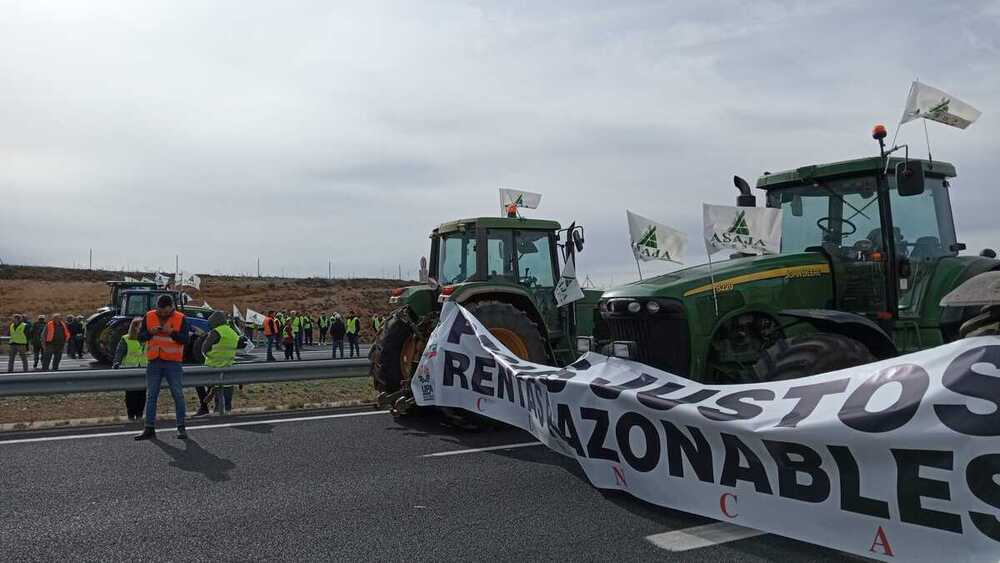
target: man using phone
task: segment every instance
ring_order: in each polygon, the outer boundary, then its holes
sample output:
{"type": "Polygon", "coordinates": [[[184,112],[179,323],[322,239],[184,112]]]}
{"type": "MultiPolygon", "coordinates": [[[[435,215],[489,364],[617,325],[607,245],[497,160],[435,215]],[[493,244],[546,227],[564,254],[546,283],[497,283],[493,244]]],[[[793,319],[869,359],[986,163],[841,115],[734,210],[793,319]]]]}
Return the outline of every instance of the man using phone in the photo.
{"type": "Polygon", "coordinates": [[[188,322],[183,314],[175,310],[173,298],[165,293],[158,298],[156,308],[147,312],[137,340],[146,344],[147,369],[146,374],[147,396],[145,420],[145,427],[143,433],[135,437],[136,440],[146,440],[155,438],[155,423],[158,397],[162,380],[166,378],[175,405],[177,433],[179,439],[187,439],[185,426],[186,406],[183,391],[183,365],[184,347],[188,340],[189,332],[188,322]]]}

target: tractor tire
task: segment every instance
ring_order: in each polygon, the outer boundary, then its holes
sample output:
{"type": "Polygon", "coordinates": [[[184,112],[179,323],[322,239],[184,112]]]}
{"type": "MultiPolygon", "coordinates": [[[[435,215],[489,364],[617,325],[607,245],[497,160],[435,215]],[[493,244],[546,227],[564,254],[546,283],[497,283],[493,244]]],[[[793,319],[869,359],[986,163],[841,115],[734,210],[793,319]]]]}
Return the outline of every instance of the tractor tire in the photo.
{"type": "Polygon", "coordinates": [[[1000,309],[994,306],[991,306],[981,313],[963,322],[959,331],[961,338],[967,338],[979,336],[995,335],[1000,334],[1000,309]]]}
{"type": "Polygon", "coordinates": [[[376,340],[369,353],[373,383],[376,390],[383,393],[394,393],[400,389],[402,380],[410,376],[412,369],[412,362],[418,359],[423,350],[417,350],[412,326],[405,317],[409,315],[408,309],[404,308],[398,310],[391,316],[377,336],[376,340]]]}
{"type": "Polygon", "coordinates": [[[193,338],[188,359],[191,363],[198,365],[204,364],[205,358],[204,354],[202,354],[202,347],[207,337],[207,332],[196,336],[192,334],[193,338]]]}
{"type": "Polygon", "coordinates": [[[110,365],[113,360],[113,355],[109,356],[101,344],[101,338],[102,334],[107,327],[105,322],[101,321],[98,323],[94,323],[86,330],[87,350],[97,363],[110,365]]]}
{"type": "Polygon", "coordinates": [[[469,304],[466,308],[471,313],[489,330],[491,334],[513,353],[517,357],[531,362],[542,363],[547,360],[546,345],[541,331],[536,323],[523,311],[508,303],[496,301],[482,301],[469,304]]]}
{"type": "Polygon", "coordinates": [[[782,339],[763,351],[753,370],[757,382],[765,382],[795,379],[866,364],[876,361],[875,357],[863,343],[846,336],[830,333],[815,333],[782,339]]]}

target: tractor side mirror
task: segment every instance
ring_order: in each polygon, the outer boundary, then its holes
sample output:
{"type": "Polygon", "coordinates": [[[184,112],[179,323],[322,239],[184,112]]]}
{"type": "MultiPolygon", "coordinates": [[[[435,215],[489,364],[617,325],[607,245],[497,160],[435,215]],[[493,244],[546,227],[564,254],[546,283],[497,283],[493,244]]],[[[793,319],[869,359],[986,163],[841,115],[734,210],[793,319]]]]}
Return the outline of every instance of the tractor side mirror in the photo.
{"type": "Polygon", "coordinates": [[[910,196],[919,195],[924,192],[924,176],[922,162],[918,161],[907,161],[898,164],[896,167],[896,177],[897,191],[900,196],[910,196]]]}
{"type": "Polygon", "coordinates": [[[571,236],[573,245],[575,246],[576,252],[581,252],[584,246],[584,237],[581,231],[577,230],[573,230],[571,236]]]}
{"type": "Polygon", "coordinates": [[[796,194],[792,196],[791,204],[790,208],[793,216],[798,217],[802,217],[804,213],[803,206],[802,197],[796,194]]]}

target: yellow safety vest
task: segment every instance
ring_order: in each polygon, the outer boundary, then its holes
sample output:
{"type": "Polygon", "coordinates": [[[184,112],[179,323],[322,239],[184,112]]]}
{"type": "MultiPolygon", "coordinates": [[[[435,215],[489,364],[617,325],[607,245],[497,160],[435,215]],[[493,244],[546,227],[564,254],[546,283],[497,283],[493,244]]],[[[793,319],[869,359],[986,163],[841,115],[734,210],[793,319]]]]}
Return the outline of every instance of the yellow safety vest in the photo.
{"type": "Polygon", "coordinates": [[[16,326],[12,323],[9,328],[10,339],[10,343],[13,344],[26,345],[28,342],[26,333],[27,323],[22,322],[16,326]]]}
{"type": "Polygon", "coordinates": [[[120,367],[132,368],[139,367],[146,367],[148,363],[145,353],[145,345],[137,340],[130,338],[127,334],[122,336],[122,341],[126,344],[127,350],[125,355],[121,362],[120,367]]]}
{"type": "Polygon", "coordinates": [[[239,335],[232,328],[227,325],[221,325],[212,329],[220,336],[220,340],[213,345],[211,349],[205,357],[204,365],[218,368],[227,367],[233,365],[235,361],[235,357],[239,339],[239,335]]]}

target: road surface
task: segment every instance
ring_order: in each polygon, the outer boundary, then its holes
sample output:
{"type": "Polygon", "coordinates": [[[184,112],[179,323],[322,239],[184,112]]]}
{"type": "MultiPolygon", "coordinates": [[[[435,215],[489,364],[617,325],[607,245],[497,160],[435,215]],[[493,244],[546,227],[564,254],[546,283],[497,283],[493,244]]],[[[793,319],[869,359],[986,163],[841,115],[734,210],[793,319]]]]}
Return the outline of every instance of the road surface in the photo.
{"type": "Polygon", "coordinates": [[[128,560],[283,561],[320,560],[508,560],[831,561],[858,559],[839,552],[650,505],[623,494],[593,489],[575,463],[535,443],[529,434],[510,428],[473,433],[451,430],[433,415],[397,420],[382,411],[342,410],[213,419],[190,428],[190,441],[179,441],[170,430],[161,430],[159,441],[134,443],[132,429],[124,426],[0,435],[0,561],[41,560],[107,561],[128,560]]]}

